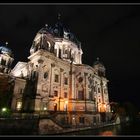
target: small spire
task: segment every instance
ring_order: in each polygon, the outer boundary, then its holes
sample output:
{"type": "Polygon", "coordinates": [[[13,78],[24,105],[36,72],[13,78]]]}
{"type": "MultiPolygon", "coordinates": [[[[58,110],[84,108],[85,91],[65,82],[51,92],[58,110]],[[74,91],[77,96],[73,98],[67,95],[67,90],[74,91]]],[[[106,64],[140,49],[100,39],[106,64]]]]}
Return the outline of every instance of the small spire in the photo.
{"type": "Polygon", "coordinates": [[[8,45],[8,42],[5,42],[6,46],[8,45]]]}
{"type": "Polygon", "coordinates": [[[81,50],[81,42],[79,42],[79,47],[81,50]]]}
{"type": "Polygon", "coordinates": [[[48,24],[45,24],[45,27],[48,27],[48,24]]]}
{"type": "Polygon", "coordinates": [[[95,58],[98,60],[96,61],[99,61],[99,57],[95,58]]]}
{"type": "Polygon", "coordinates": [[[60,12],[59,14],[58,12],[58,20],[60,20],[61,16],[60,12]]]}

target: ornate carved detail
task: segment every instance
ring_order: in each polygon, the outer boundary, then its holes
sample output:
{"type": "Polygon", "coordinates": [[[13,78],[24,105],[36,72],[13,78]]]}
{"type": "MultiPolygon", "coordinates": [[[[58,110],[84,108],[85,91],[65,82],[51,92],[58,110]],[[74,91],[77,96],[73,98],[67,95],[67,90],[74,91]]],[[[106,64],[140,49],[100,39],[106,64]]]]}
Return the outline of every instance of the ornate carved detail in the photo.
{"type": "Polygon", "coordinates": [[[38,63],[43,64],[44,60],[40,59],[39,58],[38,63]]]}
{"type": "Polygon", "coordinates": [[[79,77],[78,81],[79,81],[80,84],[83,80],[83,77],[79,77]]]}
{"type": "Polygon", "coordinates": [[[45,83],[43,86],[42,84],[42,91],[48,92],[48,87],[45,83]]]}
{"type": "Polygon", "coordinates": [[[52,63],[51,66],[54,67],[55,67],[55,63],[52,63]]]}
{"type": "Polygon", "coordinates": [[[65,70],[61,68],[60,67],[60,72],[63,72],[65,70]]]}
{"type": "Polygon", "coordinates": [[[90,74],[88,77],[88,82],[89,94],[90,100],[93,100],[94,88],[94,82],[93,75],[90,74]]]}

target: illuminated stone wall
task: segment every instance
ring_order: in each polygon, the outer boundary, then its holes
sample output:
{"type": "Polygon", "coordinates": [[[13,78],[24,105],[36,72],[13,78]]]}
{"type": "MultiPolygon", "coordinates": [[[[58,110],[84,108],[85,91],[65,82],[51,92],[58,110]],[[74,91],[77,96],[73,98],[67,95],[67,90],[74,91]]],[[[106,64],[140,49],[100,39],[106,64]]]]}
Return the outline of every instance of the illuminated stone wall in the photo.
{"type": "MultiPolygon", "coordinates": [[[[66,111],[70,112],[75,111],[110,112],[109,99],[108,94],[108,90],[107,86],[108,81],[105,76],[105,69],[103,65],[98,62],[92,67],[88,65],[82,63],[82,56],[83,52],[81,48],[81,43],[76,43],[70,39],[63,37],[56,36],[50,32],[47,27],[42,29],[36,35],[33,41],[30,51],[30,56],[28,57],[29,61],[27,62],[18,62],[17,64],[11,72],[11,75],[23,79],[23,83],[15,82],[15,89],[25,84],[25,80],[27,85],[27,81],[32,81],[30,85],[34,85],[35,90],[28,88],[29,96],[33,94],[35,96],[29,101],[33,103],[30,104],[32,110],[39,112],[56,111],[66,111]]],[[[61,27],[63,30],[65,28],[61,27]]],[[[59,24],[56,26],[60,26],[59,24]]]]}

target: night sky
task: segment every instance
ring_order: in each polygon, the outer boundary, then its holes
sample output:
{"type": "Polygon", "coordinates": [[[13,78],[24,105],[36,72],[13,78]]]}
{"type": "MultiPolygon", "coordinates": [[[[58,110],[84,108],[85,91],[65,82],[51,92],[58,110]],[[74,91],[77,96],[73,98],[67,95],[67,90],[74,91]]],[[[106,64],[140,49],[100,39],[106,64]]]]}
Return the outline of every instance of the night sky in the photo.
{"type": "Polygon", "coordinates": [[[84,54],[83,55],[83,63],[93,66],[92,65],[98,56],[104,64],[106,68],[106,75],[109,80],[109,95],[110,101],[114,101],[119,102],[129,101],[135,104],[140,108],[140,103],[139,99],[140,89],[139,91],[140,85],[140,43],[140,5],[86,5],[48,5],[29,5],[0,5],[0,45],[4,45],[7,40],[9,42],[8,46],[13,50],[15,60],[13,66],[19,61],[27,61],[27,57],[30,55],[29,52],[33,40],[37,32],[46,24],[50,25],[54,25],[57,21],[57,16],[59,12],[61,15],[61,19],[69,28],[76,36],[81,43],[84,54]]]}

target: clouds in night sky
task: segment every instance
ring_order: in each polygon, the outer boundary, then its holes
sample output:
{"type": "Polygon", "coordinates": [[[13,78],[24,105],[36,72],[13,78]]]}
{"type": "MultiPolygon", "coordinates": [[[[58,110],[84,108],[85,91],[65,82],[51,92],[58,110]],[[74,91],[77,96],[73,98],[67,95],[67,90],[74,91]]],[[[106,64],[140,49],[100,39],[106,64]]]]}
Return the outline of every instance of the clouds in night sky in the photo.
{"type": "Polygon", "coordinates": [[[106,67],[107,71],[107,76],[109,80],[109,86],[110,100],[122,101],[129,100],[135,102],[139,102],[138,99],[140,93],[139,89],[140,67],[140,8],[139,4],[135,6],[127,5],[82,5],[77,5],[14,5],[0,5],[0,44],[4,44],[5,40],[9,42],[9,47],[13,50],[15,57],[15,65],[19,61],[27,61],[27,57],[29,56],[29,50],[33,40],[38,30],[42,28],[46,24],[53,25],[57,20],[57,14],[61,12],[61,19],[70,29],[76,36],[82,44],[83,53],[83,63],[87,64],[92,65],[98,56],[102,60],[106,67]]]}

